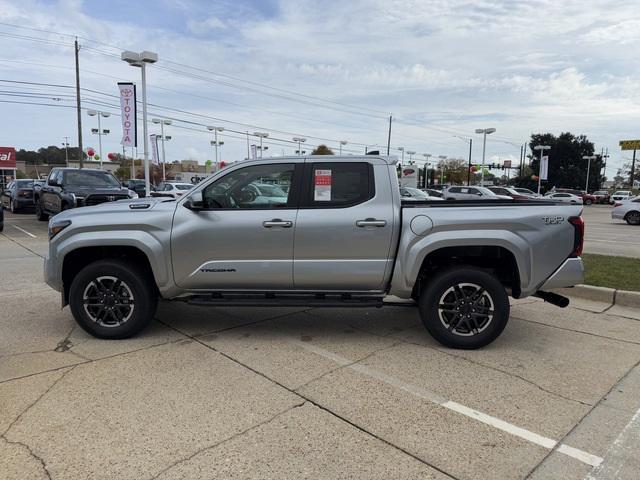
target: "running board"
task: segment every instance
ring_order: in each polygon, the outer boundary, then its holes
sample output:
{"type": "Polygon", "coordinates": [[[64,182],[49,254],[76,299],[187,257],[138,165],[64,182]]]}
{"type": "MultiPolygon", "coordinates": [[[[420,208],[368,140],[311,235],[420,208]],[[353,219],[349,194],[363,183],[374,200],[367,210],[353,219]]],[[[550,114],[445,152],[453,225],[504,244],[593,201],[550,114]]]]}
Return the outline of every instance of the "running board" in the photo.
{"type": "Polygon", "coordinates": [[[245,293],[214,293],[203,295],[195,295],[185,298],[186,302],[193,305],[206,306],[232,306],[265,307],[269,306],[304,307],[373,307],[379,308],[383,306],[383,296],[376,296],[349,294],[335,294],[331,293],[311,294],[245,293]]]}

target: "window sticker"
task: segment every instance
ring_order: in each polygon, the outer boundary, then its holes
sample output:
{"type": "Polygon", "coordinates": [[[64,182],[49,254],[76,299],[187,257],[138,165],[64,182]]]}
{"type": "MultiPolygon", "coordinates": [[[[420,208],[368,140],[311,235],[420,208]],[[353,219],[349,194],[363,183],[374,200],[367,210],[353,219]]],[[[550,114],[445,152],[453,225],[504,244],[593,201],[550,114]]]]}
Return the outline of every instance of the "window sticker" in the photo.
{"type": "Polygon", "coordinates": [[[331,194],[332,174],[332,170],[315,170],[314,185],[314,201],[331,201],[331,194]]]}

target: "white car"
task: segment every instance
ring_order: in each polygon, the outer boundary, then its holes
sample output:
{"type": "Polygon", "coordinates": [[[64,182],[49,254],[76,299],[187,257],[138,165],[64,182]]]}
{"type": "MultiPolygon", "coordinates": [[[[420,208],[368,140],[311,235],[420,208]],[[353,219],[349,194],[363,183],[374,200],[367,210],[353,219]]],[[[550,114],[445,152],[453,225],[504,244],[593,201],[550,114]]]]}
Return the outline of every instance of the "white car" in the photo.
{"type": "Polygon", "coordinates": [[[155,192],[152,192],[152,196],[172,197],[177,199],[185,194],[195,186],[191,183],[171,182],[161,182],[155,192]]]}
{"type": "Polygon", "coordinates": [[[626,191],[622,190],[624,191],[617,191],[612,194],[610,198],[610,204],[615,204],[613,203],[617,202],[630,199],[633,196],[631,191],[626,191]]]}
{"type": "Polygon", "coordinates": [[[543,196],[537,193],[536,193],[529,189],[525,188],[518,187],[514,187],[513,189],[520,194],[527,196],[534,197],[540,197],[543,196]]]}
{"type": "Polygon", "coordinates": [[[443,198],[446,200],[512,200],[512,198],[508,196],[496,194],[487,188],[475,186],[451,186],[443,192],[443,198]]]}
{"type": "Polygon", "coordinates": [[[425,201],[442,201],[443,199],[439,197],[429,195],[429,194],[419,189],[411,187],[404,187],[400,186],[400,192],[402,200],[425,201]]]}
{"type": "Polygon", "coordinates": [[[640,196],[628,200],[616,201],[612,213],[612,219],[624,220],[630,225],[640,225],[640,196]]]}
{"type": "Polygon", "coordinates": [[[544,196],[543,199],[552,201],[577,205],[583,205],[583,198],[569,193],[559,192],[557,193],[550,193],[544,196]]]}

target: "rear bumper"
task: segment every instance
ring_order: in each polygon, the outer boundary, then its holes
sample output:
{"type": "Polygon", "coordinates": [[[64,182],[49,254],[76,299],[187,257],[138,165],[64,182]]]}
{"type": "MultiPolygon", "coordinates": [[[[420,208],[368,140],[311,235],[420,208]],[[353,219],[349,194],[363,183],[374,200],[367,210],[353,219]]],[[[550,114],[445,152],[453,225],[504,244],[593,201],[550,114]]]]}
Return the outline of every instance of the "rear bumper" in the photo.
{"type": "Polygon", "coordinates": [[[541,286],[538,290],[550,290],[560,288],[571,287],[584,282],[584,266],[581,258],[568,258],[541,286]]]}

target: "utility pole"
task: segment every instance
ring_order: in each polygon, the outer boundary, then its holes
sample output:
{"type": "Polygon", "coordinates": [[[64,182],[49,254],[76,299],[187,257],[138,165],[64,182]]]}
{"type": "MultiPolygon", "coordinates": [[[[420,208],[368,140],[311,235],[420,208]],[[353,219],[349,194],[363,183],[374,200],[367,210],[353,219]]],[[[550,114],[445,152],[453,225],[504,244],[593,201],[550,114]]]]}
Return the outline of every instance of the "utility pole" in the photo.
{"type": "Polygon", "coordinates": [[[467,186],[470,186],[471,171],[472,153],[472,140],[470,137],[469,142],[469,152],[468,165],[467,186]]]}
{"type": "Polygon", "coordinates": [[[83,167],[83,148],[82,135],[81,106],[80,87],[79,64],[79,51],[80,47],[76,36],[75,43],[75,64],[76,86],[76,97],[77,103],[76,107],[77,113],[78,140],[78,144],[79,166],[81,170],[83,167]]]}
{"type": "Polygon", "coordinates": [[[389,119],[388,140],[387,147],[387,157],[390,153],[390,150],[391,134],[392,121],[392,117],[390,114],[389,119]]]}
{"type": "Polygon", "coordinates": [[[633,152],[632,162],[630,174],[630,188],[633,189],[634,183],[635,164],[636,158],[636,149],[634,149],[633,152]]]}
{"type": "Polygon", "coordinates": [[[64,136],[65,142],[64,144],[65,148],[65,156],[66,166],[68,167],[69,162],[68,155],[68,148],[69,144],[68,141],[69,137],[68,136],[64,136]]]}

